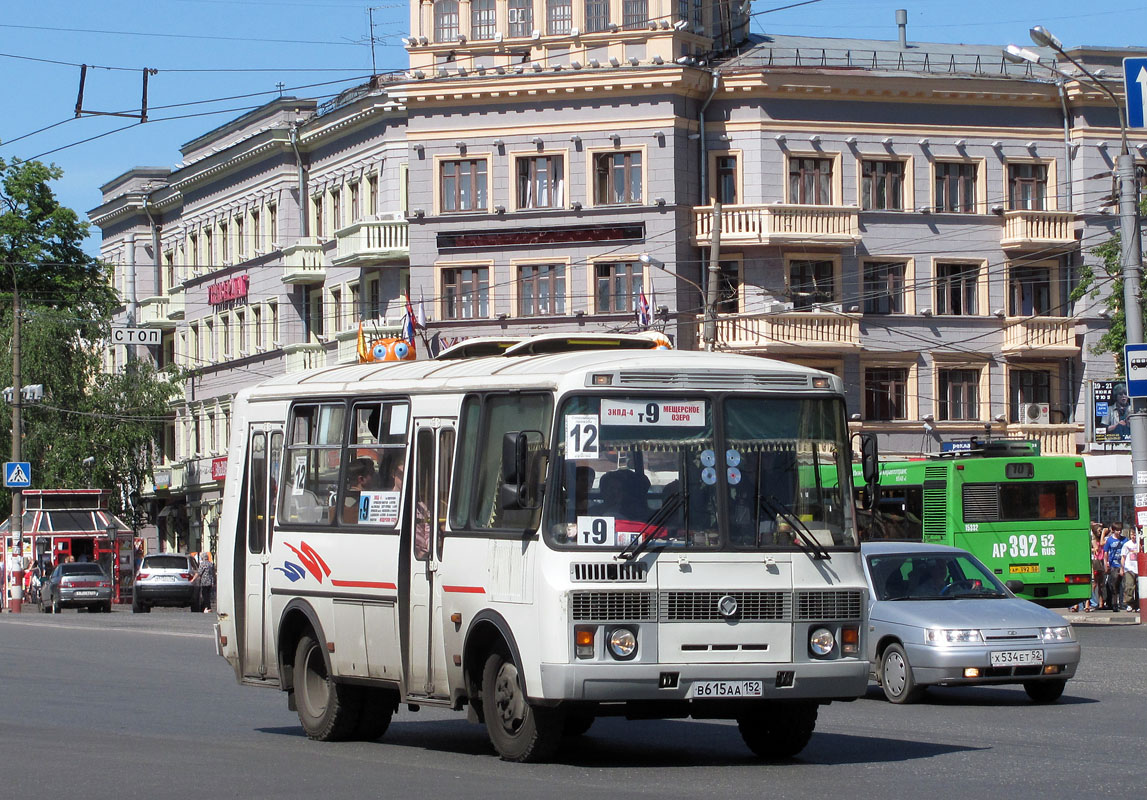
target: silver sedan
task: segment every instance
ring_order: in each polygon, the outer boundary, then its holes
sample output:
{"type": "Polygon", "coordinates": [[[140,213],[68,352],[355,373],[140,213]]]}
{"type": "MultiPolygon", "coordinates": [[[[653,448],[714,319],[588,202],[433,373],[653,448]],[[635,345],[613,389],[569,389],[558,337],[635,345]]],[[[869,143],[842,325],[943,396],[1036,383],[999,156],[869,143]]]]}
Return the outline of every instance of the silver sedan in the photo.
{"type": "Polygon", "coordinates": [[[894,703],[914,702],[928,686],[1021,684],[1034,702],[1052,703],[1062,695],[1067,680],[1074,676],[1081,650],[1071,627],[1059,614],[1017,597],[968,551],[953,547],[909,542],[869,542],[861,546],[870,593],[868,652],[874,678],[882,687],[886,698],[894,703]]]}

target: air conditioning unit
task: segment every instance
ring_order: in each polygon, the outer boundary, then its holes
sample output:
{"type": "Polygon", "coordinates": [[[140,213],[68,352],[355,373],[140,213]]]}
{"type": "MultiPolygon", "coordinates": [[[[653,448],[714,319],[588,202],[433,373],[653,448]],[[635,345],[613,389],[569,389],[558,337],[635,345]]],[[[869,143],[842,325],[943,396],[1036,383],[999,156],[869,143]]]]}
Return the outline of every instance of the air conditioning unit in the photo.
{"type": "Polygon", "coordinates": [[[1050,411],[1048,403],[1024,403],[1021,409],[1021,424],[1044,425],[1049,424],[1050,420],[1050,411]]]}

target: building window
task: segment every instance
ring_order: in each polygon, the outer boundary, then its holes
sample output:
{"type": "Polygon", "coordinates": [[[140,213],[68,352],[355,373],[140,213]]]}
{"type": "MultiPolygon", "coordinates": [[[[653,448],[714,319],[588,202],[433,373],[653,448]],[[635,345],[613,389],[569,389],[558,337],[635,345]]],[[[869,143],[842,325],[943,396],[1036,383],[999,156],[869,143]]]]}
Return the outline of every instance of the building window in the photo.
{"type": "Polygon", "coordinates": [[[1048,168],[1046,164],[1008,164],[1009,208],[1013,210],[1045,210],[1046,204],[1048,168]]]}
{"type": "Polygon", "coordinates": [[[264,343],[266,338],[263,329],[263,316],[261,307],[255,304],[251,309],[252,337],[256,352],[261,352],[264,347],[264,343]]]}
{"type": "Polygon", "coordinates": [[[944,263],[936,263],[936,313],[948,315],[974,315],[978,314],[977,287],[979,266],[974,264],[944,263]]]}
{"type": "Polygon", "coordinates": [[[367,176],[367,213],[371,215],[377,214],[379,209],[378,198],[379,179],[375,173],[367,176]]]}
{"type": "Polygon", "coordinates": [[[642,155],[640,151],[632,152],[614,152],[594,154],[595,178],[595,205],[606,205],[640,203],[642,199],[642,155]]]}
{"type": "Polygon", "coordinates": [[[257,254],[266,248],[261,235],[261,216],[259,210],[257,209],[251,211],[251,223],[250,228],[252,240],[252,248],[257,254]]]}
{"type": "Polygon", "coordinates": [[[324,316],[323,289],[319,287],[308,287],[304,309],[305,316],[303,321],[306,341],[318,341],[324,334],[324,316]]]}
{"type": "Polygon", "coordinates": [[[341,191],[336,188],[330,192],[331,204],[330,224],[332,229],[332,233],[340,229],[343,223],[342,214],[341,191]]]}
{"type": "Polygon", "coordinates": [[[902,262],[866,262],[863,266],[863,288],[864,298],[863,309],[865,314],[904,314],[904,293],[906,265],[902,262]]]}
{"type": "Polygon", "coordinates": [[[361,185],[358,181],[349,185],[350,199],[350,209],[351,221],[354,222],[361,220],[361,185]]]}
{"type": "Polygon", "coordinates": [[[715,160],[715,179],[716,185],[714,195],[715,200],[722,204],[738,204],[737,167],[737,156],[718,156],[715,160]]]}
{"type": "MultiPolygon", "coordinates": [[[[724,260],[719,262],[718,285],[718,295],[716,309],[717,313],[738,313],[739,306],[740,262],[735,260],[724,260]]],[[[709,274],[707,270],[705,273],[706,279],[709,274]]]]}
{"type": "Polygon", "coordinates": [[[563,200],[563,158],[559,156],[532,156],[517,158],[517,205],[521,209],[561,208],[563,200]]]}
{"type": "Polygon", "coordinates": [[[566,271],[564,264],[555,265],[530,265],[521,267],[519,275],[519,302],[518,312],[521,316],[565,314],[566,271]]]}
{"type": "Polygon", "coordinates": [[[314,236],[320,238],[324,236],[324,210],[323,197],[321,194],[313,197],[314,217],[314,236]]]}
{"type": "Polygon", "coordinates": [[[485,267],[444,269],[442,275],[442,287],[443,318],[450,320],[484,318],[489,316],[489,269],[485,267]]]}
{"type": "Polygon", "coordinates": [[[606,31],[608,29],[610,21],[609,15],[610,7],[610,0],[585,0],[585,20],[586,32],[590,33],[606,31]]]}
{"type": "Polygon", "coordinates": [[[907,419],[907,394],[908,368],[865,368],[864,411],[866,420],[886,421],[907,419]]]}
{"type": "Polygon", "coordinates": [[[552,35],[566,35],[570,33],[572,26],[572,0],[546,0],[547,18],[547,34],[552,35]]]}
{"type": "Polygon", "coordinates": [[[245,241],[244,220],[243,216],[237,216],[234,220],[234,225],[236,244],[236,256],[238,261],[244,260],[246,252],[248,252],[245,241]]]}
{"type": "Polygon", "coordinates": [[[238,338],[238,356],[241,357],[248,355],[248,342],[247,319],[246,314],[241,310],[236,312],[236,326],[238,338]]]}
{"type": "Polygon", "coordinates": [[[595,289],[596,309],[597,313],[627,313],[632,312],[642,286],[642,268],[640,262],[619,262],[617,263],[600,263],[595,265],[595,275],[596,285],[595,289]]]}
{"type": "Polygon", "coordinates": [[[649,20],[648,7],[648,0],[623,0],[622,8],[623,18],[623,28],[627,30],[637,30],[645,28],[648,24],[649,20]]]}
{"type": "Polygon", "coordinates": [[[279,327],[279,311],[277,301],[268,302],[268,329],[271,346],[276,347],[281,346],[280,332],[279,327]]]}
{"type": "Polygon", "coordinates": [[[1051,286],[1050,269],[1036,266],[1013,267],[1009,271],[1009,316],[1045,316],[1051,314],[1051,286]]]}
{"type": "Polygon", "coordinates": [[[905,165],[903,161],[888,161],[866,160],[862,162],[862,210],[903,210],[903,192],[905,165]]]}
{"type": "Polygon", "coordinates": [[[272,247],[279,247],[279,235],[277,205],[272,204],[268,206],[268,233],[272,247]]]}
{"type": "Polygon", "coordinates": [[[443,212],[487,210],[487,161],[481,159],[443,161],[441,165],[441,190],[442,208],[443,212]]]}
{"type": "Polygon", "coordinates": [[[976,164],[961,162],[940,162],[935,164],[935,204],[937,212],[964,213],[976,213],[976,164]]]}
{"type": "Polygon", "coordinates": [[[980,369],[940,369],[939,377],[938,420],[979,420],[979,391],[980,369]]]}
{"type": "Polygon", "coordinates": [[[478,40],[492,40],[496,31],[495,0],[471,0],[471,38],[478,40]]]}
{"type": "Polygon", "coordinates": [[[229,227],[226,222],[222,222],[219,226],[220,256],[224,264],[230,262],[230,254],[229,227]]]}
{"type": "Polygon", "coordinates": [[[819,158],[790,158],[789,163],[789,203],[801,204],[830,205],[832,201],[832,160],[819,158]]]}
{"type": "Polygon", "coordinates": [[[789,263],[789,288],[794,310],[801,311],[813,310],[814,305],[824,304],[833,302],[835,297],[834,284],[834,265],[832,261],[795,260],[789,263]]]}
{"type": "Polygon", "coordinates": [[[1031,403],[1050,403],[1051,385],[1051,370],[1017,369],[1013,368],[1009,370],[1010,418],[1011,422],[1024,422],[1023,407],[1031,403]]]}
{"type": "Polygon", "coordinates": [[[365,278],[366,284],[366,316],[370,319],[380,319],[383,315],[384,305],[382,295],[382,288],[381,277],[378,272],[372,272],[365,278]]]}
{"type": "Polygon", "coordinates": [[[344,329],[342,294],[341,288],[332,288],[330,291],[330,314],[331,328],[335,333],[344,329]]]}
{"type": "Polygon", "coordinates": [[[206,259],[205,264],[206,269],[210,271],[214,269],[214,253],[213,238],[211,230],[207,229],[203,233],[205,254],[206,259]]]}
{"type": "Polygon", "coordinates": [[[459,5],[457,0],[437,0],[434,5],[435,42],[455,42],[459,35],[459,5]]]}
{"type": "Polygon", "coordinates": [[[533,0],[509,0],[508,13],[509,37],[527,37],[531,35],[533,28],[533,0]]]}

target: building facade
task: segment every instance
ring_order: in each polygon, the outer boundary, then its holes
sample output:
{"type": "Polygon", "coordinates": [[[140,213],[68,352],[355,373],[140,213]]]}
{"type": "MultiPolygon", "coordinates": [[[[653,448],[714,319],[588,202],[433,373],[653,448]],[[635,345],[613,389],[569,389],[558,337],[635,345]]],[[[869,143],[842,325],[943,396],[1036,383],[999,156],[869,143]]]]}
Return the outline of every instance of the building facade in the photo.
{"type": "MultiPolygon", "coordinates": [[[[418,337],[419,357],[473,336],[633,330],[644,324],[665,330],[679,347],[733,350],[818,366],[844,377],[854,428],[878,433],[882,454],[919,455],[973,435],[1038,438],[1046,454],[1087,452],[1086,386],[1115,372],[1112,359],[1090,351],[1108,325],[1095,298],[1071,299],[1081,268],[1098,263],[1092,249],[1118,229],[1110,176],[1120,141],[1117,114],[1104,95],[1087,82],[1004,61],[1000,47],[774,36],[746,38],[747,20],[723,3],[527,0],[412,2],[409,72],[377,78],[325,104],[284,97],[186,144],[176,168],[133,168],[103,187],[105,203],[91,212],[125,301],[123,318],[163,330],[163,344],[137,354],[189,370],[184,401],[174,408],[154,493],[168,521],[167,547],[207,544],[218,505],[220,460],[226,457],[230,398],[242,387],[276,373],[355,360],[359,322],[374,336],[398,332],[407,296],[428,322],[418,337]],[[706,308],[716,321],[706,336],[706,308]]],[[[1125,51],[1079,49],[1073,56],[1114,74],[1125,51]]],[[[120,347],[109,353],[109,369],[127,357],[120,347]]]]}

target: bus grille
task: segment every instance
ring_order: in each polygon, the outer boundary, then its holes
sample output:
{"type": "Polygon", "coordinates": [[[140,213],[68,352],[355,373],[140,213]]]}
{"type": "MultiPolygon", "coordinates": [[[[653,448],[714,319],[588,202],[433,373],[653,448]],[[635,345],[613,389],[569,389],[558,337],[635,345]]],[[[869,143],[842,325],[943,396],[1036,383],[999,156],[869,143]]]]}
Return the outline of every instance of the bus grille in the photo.
{"type": "Polygon", "coordinates": [[[718,608],[719,601],[727,595],[736,599],[738,607],[734,618],[741,620],[784,620],[791,616],[791,593],[776,591],[668,591],[661,593],[660,620],[668,622],[681,621],[721,621],[725,619],[718,608]]]}
{"type": "Polygon", "coordinates": [[[962,491],[965,521],[974,522],[982,522],[999,521],[999,484],[966,484],[962,491]]]}
{"type": "Polygon", "coordinates": [[[648,567],[642,563],[599,563],[572,563],[571,568],[571,580],[577,582],[646,582],[648,567]]]}
{"type": "Polygon", "coordinates": [[[650,621],[655,620],[656,610],[653,592],[571,592],[571,615],[574,621],[650,621]]]}
{"type": "Polygon", "coordinates": [[[853,619],[861,617],[862,593],[855,591],[818,591],[816,592],[798,592],[796,602],[796,620],[822,620],[853,619]]]}

